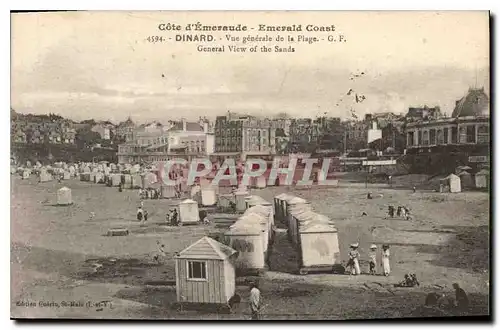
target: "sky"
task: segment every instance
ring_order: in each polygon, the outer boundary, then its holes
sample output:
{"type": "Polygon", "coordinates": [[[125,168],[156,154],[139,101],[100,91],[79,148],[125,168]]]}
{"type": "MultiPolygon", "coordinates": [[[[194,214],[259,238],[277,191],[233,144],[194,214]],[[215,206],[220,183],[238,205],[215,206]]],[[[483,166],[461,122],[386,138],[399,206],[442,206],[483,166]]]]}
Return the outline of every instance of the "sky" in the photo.
{"type": "MultiPolygon", "coordinates": [[[[357,115],[389,111],[405,113],[410,106],[439,105],[446,114],[451,114],[456,100],[464,96],[470,86],[484,87],[489,95],[489,18],[486,12],[211,12],[69,12],[65,13],[24,13],[11,15],[11,105],[17,112],[42,114],[51,112],[76,120],[88,119],[121,121],[129,117],[138,122],[163,121],[182,118],[195,119],[202,115],[212,118],[228,111],[269,116],[283,112],[296,117],[311,117],[322,115],[348,118],[352,109],[357,115]],[[158,31],[159,23],[189,24],[197,22],[208,25],[219,24],[243,24],[255,29],[244,32],[215,32],[216,45],[228,45],[224,35],[242,36],[287,35],[283,33],[256,31],[259,24],[275,25],[310,24],[321,26],[335,25],[336,32],[345,36],[346,43],[294,44],[295,53],[201,53],[196,50],[197,43],[167,42],[151,43],[145,39],[149,36],[173,37],[186,32],[158,31]],[[354,94],[346,95],[350,89],[366,98],[361,104],[354,101],[354,94]],[[353,73],[361,76],[351,80],[353,73]]],[[[289,34],[325,37],[330,33],[302,32],[289,34]]]]}

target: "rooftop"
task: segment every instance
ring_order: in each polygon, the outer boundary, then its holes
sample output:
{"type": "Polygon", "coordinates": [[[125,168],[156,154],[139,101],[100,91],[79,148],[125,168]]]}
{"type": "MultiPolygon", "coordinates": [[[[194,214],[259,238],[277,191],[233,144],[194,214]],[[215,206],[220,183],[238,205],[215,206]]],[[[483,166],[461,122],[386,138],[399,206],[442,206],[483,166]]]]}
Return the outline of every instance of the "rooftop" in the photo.
{"type": "Polygon", "coordinates": [[[456,101],[456,105],[453,111],[452,116],[453,118],[471,116],[489,116],[490,112],[489,102],[489,98],[484,91],[484,87],[478,89],[472,88],[469,89],[466,95],[459,100],[456,101]]]}

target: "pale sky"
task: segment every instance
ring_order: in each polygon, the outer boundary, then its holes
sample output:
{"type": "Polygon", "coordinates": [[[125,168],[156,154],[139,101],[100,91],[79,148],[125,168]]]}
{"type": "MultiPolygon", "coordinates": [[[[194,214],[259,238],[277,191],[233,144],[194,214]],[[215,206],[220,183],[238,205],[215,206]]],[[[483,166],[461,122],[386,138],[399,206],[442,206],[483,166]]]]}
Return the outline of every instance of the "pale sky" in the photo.
{"type": "MultiPolygon", "coordinates": [[[[489,95],[489,18],[487,12],[189,12],[83,12],[79,13],[37,13],[12,15],[11,100],[14,110],[41,114],[51,112],[77,120],[92,118],[102,120],[121,121],[130,115],[137,122],[183,118],[194,119],[200,116],[212,117],[231,111],[260,115],[270,115],[285,111],[293,116],[312,117],[325,112],[329,115],[347,118],[351,107],[360,115],[382,111],[406,112],[409,106],[438,105],[447,113],[451,115],[455,101],[464,95],[469,87],[484,86],[489,95]],[[256,29],[245,32],[212,32],[218,38],[225,38],[225,34],[263,36],[266,32],[258,32],[258,24],[279,25],[298,24],[335,25],[338,31],[346,36],[347,42],[340,44],[295,44],[295,53],[253,53],[239,54],[227,52],[223,53],[201,53],[196,51],[197,43],[168,42],[153,44],[146,42],[146,36],[174,37],[177,32],[158,31],[158,24],[169,22],[184,25],[199,22],[206,24],[245,24],[256,29]],[[367,97],[363,103],[356,103],[346,94],[350,88],[367,97]],[[350,74],[366,72],[361,78],[350,80],[350,74]]],[[[290,34],[315,35],[308,32],[290,34]]],[[[277,32],[267,32],[271,36],[276,37],[277,32]]],[[[316,33],[325,38],[329,33],[316,33]]],[[[229,44],[223,40],[213,44],[229,44]]]]}

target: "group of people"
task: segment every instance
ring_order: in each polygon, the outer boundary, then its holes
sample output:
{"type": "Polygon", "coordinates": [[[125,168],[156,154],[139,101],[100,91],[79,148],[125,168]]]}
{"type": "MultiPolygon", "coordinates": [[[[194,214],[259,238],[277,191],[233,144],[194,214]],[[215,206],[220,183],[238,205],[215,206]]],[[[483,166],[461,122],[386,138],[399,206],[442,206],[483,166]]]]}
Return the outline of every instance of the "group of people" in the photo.
{"type": "Polygon", "coordinates": [[[166,222],[172,226],[178,226],[180,225],[180,221],[178,213],[176,208],[173,208],[169,210],[169,211],[166,215],[166,222]]]}
{"type": "Polygon", "coordinates": [[[143,209],[143,206],[141,202],[141,204],[137,210],[137,220],[141,222],[142,223],[146,222],[148,219],[148,213],[147,211],[143,209]]]}
{"type": "MultiPolygon", "coordinates": [[[[360,254],[358,250],[359,243],[354,243],[350,245],[349,259],[346,268],[351,275],[360,275],[361,273],[359,262],[360,258],[360,254]]],[[[382,252],[381,265],[383,272],[384,276],[389,276],[391,271],[390,268],[390,256],[389,245],[385,244],[382,247],[382,252]]],[[[377,273],[376,266],[377,268],[377,245],[373,244],[370,246],[369,261],[369,274],[376,275],[377,273]]]]}
{"type": "Polygon", "coordinates": [[[394,218],[395,213],[397,215],[395,216],[402,217],[407,220],[411,220],[409,207],[403,206],[398,206],[396,210],[395,207],[391,205],[389,205],[388,208],[388,214],[390,218],[394,218]]]}
{"type": "MultiPolygon", "coordinates": [[[[249,303],[250,307],[251,316],[251,320],[259,320],[261,311],[263,310],[265,306],[262,306],[261,294],[258,283],[254,281],[249,283],[250,291],[249,303]]],[[[241,297],[237,294],[229,299],[228,304],[231,310],[241,302],[241,297]]]]}
{"type": "Polygon", "coordinates": [[[411,287],[420,286],[420,284],[417,278],[416,274],[412,273],[408,274],[406,274],[405,273],[404,278],[400,283],[393,285],[396,287],[411,287]]]}
{"type": "Polygon", "coordinates": [[[455,314],[463,314],[467,313],[469,309],[470,303],[469,299],[466,293],[460,286],[458,283],[454,283],[453,288],[455,292],[455,297],[450,297],[443,293],[439,293],[433,292],[429,293],[426,297],[425,304],[420,310],[421,316],[447,316],[455,314]]]}

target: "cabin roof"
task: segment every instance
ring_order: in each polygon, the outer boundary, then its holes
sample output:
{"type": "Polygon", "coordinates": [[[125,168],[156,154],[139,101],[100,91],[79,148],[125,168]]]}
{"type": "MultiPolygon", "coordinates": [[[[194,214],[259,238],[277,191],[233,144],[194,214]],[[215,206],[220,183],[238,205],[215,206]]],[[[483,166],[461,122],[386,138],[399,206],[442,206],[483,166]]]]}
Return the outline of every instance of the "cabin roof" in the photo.
{"type": "Polygon", "coordinates": [[[204,236],[199,240],[194,243],[183,250],[178,254],[177,258],[192,259],[205,259],[224,260],[228,258],[237,252],[237,251],[211,238],[204,236]]]}
{"type": "Polygon", "coordinates": [[[331,225],[319,222],[311,222],[306,224],[301,228],[299,230],[300,233],[318,233],[333,232],[337,232],[337,229],[332,226],[331,225]]]}
{"type": "Polygon", "coordinates": [[[258,228],[254,225],[257,223],[253,223],[249,221],[236,221],[229,229],[225,234],[230,236],[233,235],[259,236],[261,234],[262,230],[261,228],[258,228]]]}
{"type": "Polygon", "coordinates": [[[197,204],[197,202],[191,199],[187,199],[179,203],[182,204],[193,204],[193,203],[197,204]]]}
{"type": "Polygon", "coordinates": [[[294,197],[286,201],[290,204],[297,204],[304,203],[308,202],[304,199],[298,197],[294,197]]]}
{"type": "Polygon", "coordinates": [[[246,210],[244,214],[256,213],[267,217],[268,216],[270,215],[272,210],[271,207],[272,206],[260,205],[261,204],[250,207],[246,210]]]}

